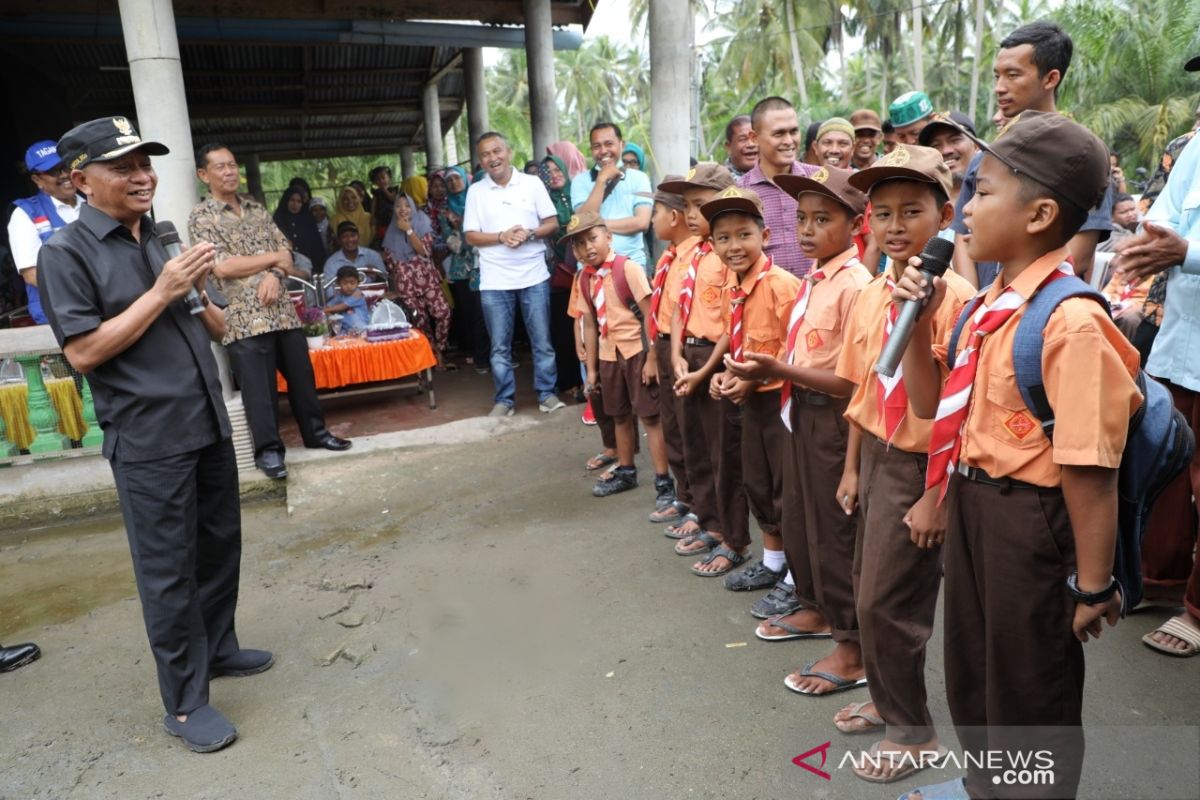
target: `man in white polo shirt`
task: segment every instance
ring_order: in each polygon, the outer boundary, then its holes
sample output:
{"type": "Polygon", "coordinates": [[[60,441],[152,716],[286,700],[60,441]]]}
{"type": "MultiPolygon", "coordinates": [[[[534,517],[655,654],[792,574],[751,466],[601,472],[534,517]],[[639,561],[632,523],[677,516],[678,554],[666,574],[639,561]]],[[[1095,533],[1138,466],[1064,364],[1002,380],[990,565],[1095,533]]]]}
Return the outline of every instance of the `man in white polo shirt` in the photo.
{"type": "Polygon", "coordinates": [[[534,383],[540,410],[547,413],[565,407],[555,394],[557,377],[556,360],[549,333],[549,273],[544,256],[544,240],[552,238],[558,231],[557,211],[541,179],[512,169],[512,148],[500,132],[486,132],[476,142],[477,157],[487,174],[468,188],[463,226],[468,243],[477,249],[479,259],[481,304],[492,346],[490,360],[495,388],[495,401],[490,416],[510,416],[514,413],[515,387],[511,349],[516,309],[519,304],[532,347],[534,367],[534,383]]]}

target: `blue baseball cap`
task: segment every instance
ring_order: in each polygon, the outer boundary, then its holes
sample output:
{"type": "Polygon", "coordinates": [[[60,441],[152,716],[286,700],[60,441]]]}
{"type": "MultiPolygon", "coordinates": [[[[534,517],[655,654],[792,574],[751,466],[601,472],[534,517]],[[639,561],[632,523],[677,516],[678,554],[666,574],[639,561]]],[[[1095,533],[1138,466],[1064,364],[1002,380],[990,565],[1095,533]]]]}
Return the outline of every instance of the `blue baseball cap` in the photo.
{"type": "Polygon", "coordinates": [[[62,161],[57,152],[56,142],[51,140],[44,140],[35,143],[28,148],[25,154],[25,165],[30,172],[45,172],[59,165],[62,161]]]}

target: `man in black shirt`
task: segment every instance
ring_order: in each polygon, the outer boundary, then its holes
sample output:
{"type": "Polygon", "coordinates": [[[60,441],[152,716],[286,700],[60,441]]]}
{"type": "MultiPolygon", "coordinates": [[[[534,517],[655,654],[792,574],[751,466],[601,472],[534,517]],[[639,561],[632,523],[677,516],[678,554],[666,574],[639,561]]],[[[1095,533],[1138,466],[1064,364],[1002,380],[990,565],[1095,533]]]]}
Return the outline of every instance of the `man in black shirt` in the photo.
{"type": "Polygon", "coordinates": [[[49,323],[69,362],[89,379],[123,513],[144,617],[166,713],[163,726],[197,752],[211,752],[230,744],[238,735],[232,724],[208,704],[209,677],[254,674],[272,666],[270,652],[240,649],[234,627],[241,547],[240,510],[236,461],[210,341],[219,341],[226,331],[225,315],[202,290],[214,263],[214,246],[201,242],[172,260],[159,240],[149,215],[157,181],[149,156],[167,154],[165,145],[142,141],[125,117],[92,120],[67,132],[57,146],[78,190],[88,198],[79,219],[54,235],[38,254],[38,278],[49,323]],[[183,296],[197,289],[203,312],[192,316],[183,296]]]}

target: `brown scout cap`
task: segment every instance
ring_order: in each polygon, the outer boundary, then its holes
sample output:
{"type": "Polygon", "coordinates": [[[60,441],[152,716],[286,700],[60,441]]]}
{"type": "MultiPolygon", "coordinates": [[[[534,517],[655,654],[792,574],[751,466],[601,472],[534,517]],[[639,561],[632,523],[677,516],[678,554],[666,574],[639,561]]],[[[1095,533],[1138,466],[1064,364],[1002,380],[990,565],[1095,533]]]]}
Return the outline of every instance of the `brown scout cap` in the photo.
{"type": "Polygon", "coordinates": [[[850,123],[856,130],[861,129],[870,129],[878,132],[882,132],[881,121],[879,115],[871,109],[864,108],[854,112],[849,118],[850,123]]]}
{"type": "Polygon", "coordinates": [[[852,174],[849,170],[845,170],[829,166],[823,166],[810,176],[790,175],[779,175],[774,178],[774,183],[789,196],[798,198],[800,194],[808,192],[824,195],[840,203],[847,208],[855,215],[864,213],[868,198],[863,192],[850,185],[849,180],[852,174]]]}
{"type": "Polygon", "coordinates": [[[700,211],[704,218],[711,224],[719,214],[731,211],[736,211],[763,219],[763,206],[761,198],[755,191],[734,185],[730,185],[713,199],[701,206],[700,211]]]}
{"type": "Polygon", "coordinates": [[[1002,162],[1013,171],[1030,178],[1085,212],[1093,210],[1102,202],[1109,183],[1109,160],[1107,146],[1088,129],[1057,112],[1024,111],[1017,115],[1002,129],[993,143],[989,144],[971,136],[984,151],[1002,162]]]}
{"type": "Polygon", "coordinates": [[[659,191],[680,194],[686,190],[699,188],[706,189],[722,190],[734,184],[734,178],[727,168],[714,162],[701,162],[691,168],[686,177],[674,180],[666,179],[658,187],[659,191]]]}
{"type": "Polygon", "coordinates": [[[606,225],[606,221],[596,212],[581,210],[571,216],[562,236],[558,240],[559,244],[567,243],[573,237],[594,227],[606,225]]]}
{"type": "Polygon", "coordinates": [[[883,156],[870,166],[849,176],[849,185],[868,194],[878,182],[890,179],[906,179],[939,185],[948,197],[954,197],[952,177],[949,169],[945,166],[941,153],[935,149],[918,145],[898,144],[892,152],[883,156]]]}
{"type": "Polygon", "coordinates": [[[667,183],[684,181],[685,177],[678,175],[666,175],[656,191],[650,192],[639,192],[633,193],[638,196],[651,198],[655,203],[661,203],[670,208],[681,212],[685,210],[686,206],[682,195],[674,192],[663,191],[662,186],[667,183]]]}

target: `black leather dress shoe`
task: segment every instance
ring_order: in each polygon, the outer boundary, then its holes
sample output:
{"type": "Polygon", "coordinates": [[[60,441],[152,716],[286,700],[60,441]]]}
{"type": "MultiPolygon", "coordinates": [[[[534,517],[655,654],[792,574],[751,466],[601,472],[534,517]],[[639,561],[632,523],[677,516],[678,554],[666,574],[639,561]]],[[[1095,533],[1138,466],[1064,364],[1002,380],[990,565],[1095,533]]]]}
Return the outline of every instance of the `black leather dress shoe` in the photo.
{"type": "Polygon", "coordinates": [[[227,676],[232,677],[244,677],[258,674],[270,668],[274,662],[272,654],[268,651],[249,649],[241,649],[235,654],[224,660],[213,663],[210,668],[210,677],[214,678],[227,676]]]}
{"type": "Polygon", "coordinates": [[[331,434],[327,434],[319,439],[315,445],[309,447],[316,449],[322,448],[333,451],[344,451],[352,448],[352,441],[340,438],[331,434]]]}
{"type": "Polygon", "coordinates": [[[269,478],[276,479],[285,479],[288,475],[288,471],[281,452],[273,451],[265,451],[255,458],[255,465],[266,474],[269,478]]]}
{"type": "Polygon", "coordinates": [[[5,647],[0,645],[0,672],[9,672],[37,660],[41,654],[40,648],[35,644],[27,643],[5,647]]]}

